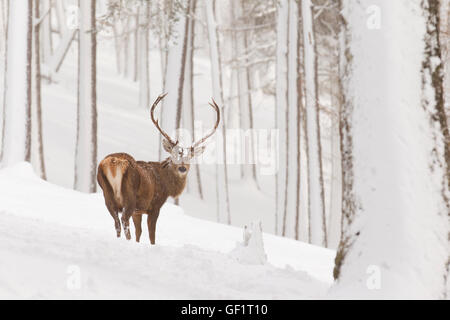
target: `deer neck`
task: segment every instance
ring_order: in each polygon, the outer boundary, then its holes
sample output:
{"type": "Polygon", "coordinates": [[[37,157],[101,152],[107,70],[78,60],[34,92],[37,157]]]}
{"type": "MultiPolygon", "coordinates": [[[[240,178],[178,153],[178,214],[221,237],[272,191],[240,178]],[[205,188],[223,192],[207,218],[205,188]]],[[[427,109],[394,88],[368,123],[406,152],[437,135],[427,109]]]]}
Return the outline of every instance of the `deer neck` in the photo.
{"type": "Polygon", "coordinates": [[[187,174],[182,176],[176,173],[174,169],[170,166],[170,165],[162,169],[162,176],[165,178],[163,179],[168,195],[169,196],[175,198],[179,197],[184,190],[186,185],[187,178],[187,174]]]}

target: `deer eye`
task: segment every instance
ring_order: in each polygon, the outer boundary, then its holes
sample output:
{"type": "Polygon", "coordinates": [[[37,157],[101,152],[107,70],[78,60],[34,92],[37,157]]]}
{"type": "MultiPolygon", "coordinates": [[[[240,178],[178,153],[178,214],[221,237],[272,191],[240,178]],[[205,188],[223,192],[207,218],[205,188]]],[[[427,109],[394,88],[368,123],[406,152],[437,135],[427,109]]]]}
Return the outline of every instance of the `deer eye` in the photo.
{"type": "Polygon", "coordinates": [[[186,170],[186,167],[182,166],[178,168],[179,171],[183,173],[186,172],[187,168],[186,170]]]}

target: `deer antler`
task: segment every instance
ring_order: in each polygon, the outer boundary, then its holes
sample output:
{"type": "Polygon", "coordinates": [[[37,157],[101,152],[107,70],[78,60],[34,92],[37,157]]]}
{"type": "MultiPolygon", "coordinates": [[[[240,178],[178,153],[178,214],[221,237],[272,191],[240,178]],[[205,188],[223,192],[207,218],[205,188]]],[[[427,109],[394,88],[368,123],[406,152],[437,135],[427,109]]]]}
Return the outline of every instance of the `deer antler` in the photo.
{"type": "Polygon", "coordinates": [[[158,119],[157,121],[154,116],[154,111],[159,102],[169,93],[165,93],[158,96],[158,97],[153,104],[151,108],[151,119],[154,124],[156,127],[169,143],[173,146],[177,145],[178,143],[178,141],[174,142],[167,133],[163,131],[159,125],[158,119]]]}
{"type": "Polygon", "coordinates": [[[214,134],[217,129],[220,122],[220,111],[218,106],[216,102],[212,98],[212,103],[209,103],[210,106],[216,111],[217,117],[215,125],[211,132],[209,133],[200,140],[196,142],[192,145],[191,149],[193,149],[197,147],[203,143],[210,137],[214,134]]]}

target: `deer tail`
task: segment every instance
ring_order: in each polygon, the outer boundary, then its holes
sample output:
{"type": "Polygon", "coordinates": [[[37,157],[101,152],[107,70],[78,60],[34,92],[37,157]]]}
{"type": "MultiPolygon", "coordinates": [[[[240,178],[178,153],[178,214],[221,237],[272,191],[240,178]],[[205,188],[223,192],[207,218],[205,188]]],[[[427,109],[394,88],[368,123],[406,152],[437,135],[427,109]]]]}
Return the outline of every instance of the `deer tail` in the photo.
{"type": "Polygon", "coordinates": [[[110,192],[118,206],[118,207],[122,207],[122,184],[124,176],[127,171],[130,164],[126,159],[122,159],[118,157],[110,156],[100,162],[98,170],[98,181],[103,190],[107,189],[107,192],[110,192]]]}

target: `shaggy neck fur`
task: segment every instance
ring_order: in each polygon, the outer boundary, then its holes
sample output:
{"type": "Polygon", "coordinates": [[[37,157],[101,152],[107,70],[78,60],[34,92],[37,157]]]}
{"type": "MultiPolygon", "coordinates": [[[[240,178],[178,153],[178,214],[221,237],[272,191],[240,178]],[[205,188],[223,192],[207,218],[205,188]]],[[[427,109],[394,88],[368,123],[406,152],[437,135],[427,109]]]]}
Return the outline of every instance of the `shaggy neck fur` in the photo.
{"type": "Polygon", "coordinates": [[[163,161],[161,171],[161,175],[167,190],[169,196],[176,198],[182,193],[186,185],[187,178],[187,174],[181,175],[177,173],[176,168],[171,162],[165,166],[163,165],[163,161]]]}

